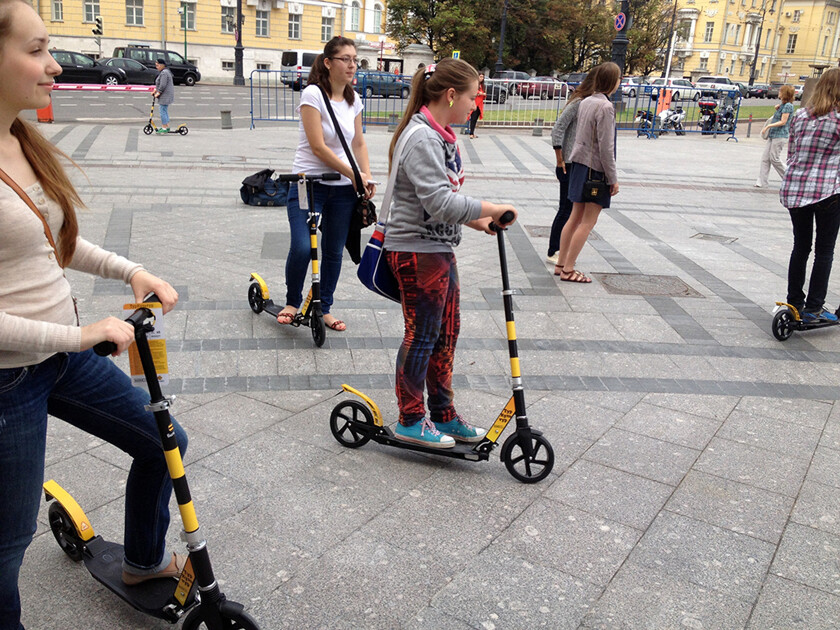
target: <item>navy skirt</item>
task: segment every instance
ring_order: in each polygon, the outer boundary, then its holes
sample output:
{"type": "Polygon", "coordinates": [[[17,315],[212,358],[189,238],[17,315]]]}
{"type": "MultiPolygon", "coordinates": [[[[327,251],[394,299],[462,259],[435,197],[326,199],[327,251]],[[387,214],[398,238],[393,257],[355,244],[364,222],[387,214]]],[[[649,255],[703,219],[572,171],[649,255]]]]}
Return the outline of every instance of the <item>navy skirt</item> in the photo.
{"type": "MultiPolygon", "coordinates": [[[[586,182],[590,177],[590,172],[592,178],[606,181],[606,177],[604,173],[590,168],[583,164],[573,162],[570,175],[568,197],[573,202],[584,202],[583,195],[583,190],[586,182]]],[[[590,201],[586,203],[596,203],[603,208],[609,208],[611,197],[608,187],[606,194],[602,194],[596,200],[590,201]]]]}

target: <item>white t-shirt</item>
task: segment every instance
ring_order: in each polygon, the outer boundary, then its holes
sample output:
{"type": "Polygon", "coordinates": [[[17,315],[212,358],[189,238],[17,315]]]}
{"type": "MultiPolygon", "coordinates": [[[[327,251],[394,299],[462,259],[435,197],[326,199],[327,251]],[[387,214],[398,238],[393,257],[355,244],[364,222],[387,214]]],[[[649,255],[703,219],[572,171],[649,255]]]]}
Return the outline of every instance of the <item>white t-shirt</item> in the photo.
{"type": "MultiPolygon", "coordinates": [[[[315,85],[309,85],[302,91],[298,108],[298,113],[305,106],[311,106],[320,112],[323,136],[327,147],[333,151],[339,159],[349,165],[350,163],[335,131],[331,116],[326,108],[321,90],[315,85]]],[[[310,146],[301,120],[299,127],[299,141],[295,154],[292,171],[319,174],[335,172],[315,156],[310,146]]],[[[331,99],[331,104],[344,136],[347,145],[352,148],[352,144],[355,134],[355,117],[364,109],[361,97],[357,95],[352,105],[343,100],[339,101],[331,99]]],[[[350,180],[342,175],[341,180],[318,182],[328,185],[344,185],[351,184],[350,180]]]]}

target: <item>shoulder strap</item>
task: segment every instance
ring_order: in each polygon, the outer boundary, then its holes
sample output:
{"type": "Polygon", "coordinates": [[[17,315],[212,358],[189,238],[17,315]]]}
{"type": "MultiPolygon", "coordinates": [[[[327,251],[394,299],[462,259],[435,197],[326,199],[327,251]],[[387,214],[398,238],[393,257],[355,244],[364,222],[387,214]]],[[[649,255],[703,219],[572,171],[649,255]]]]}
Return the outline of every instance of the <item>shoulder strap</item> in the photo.
{"type": "Polygon", "coordinates": [[[408,140],[422,125],[417,124],[412,127],[404,131],[399,140],[396,147],[391,161],[392,166],[383,201],[380,211],[380,222],[387,225],[391,200],[392,199],[396,183],[396,179],[399,168],[399,162],[403,150],[408,140]]]}
{"type": "Polygon", "coordinates": [[[23,200],[42,222],[45,235],[48,241],[55,251],[59,266],[63,267],[57,247],[52,235],[51,230],[45,218],[31,199],[21,187],[4,171],[0,168],[0,179],[10,187],[23,200]]]}
{"type": "Polygon", "coordinates": [[[365,185],[362,181],[360,172],[354,160],[353,154],[347,144],[330,102],[330,99],[323,87],[318,85],[324,100],[328,112],[331,118],[336,134],[339,139],[347,157],[353,172],[356,183],[356,189],[360,195],[364,193],[365,185]]]}

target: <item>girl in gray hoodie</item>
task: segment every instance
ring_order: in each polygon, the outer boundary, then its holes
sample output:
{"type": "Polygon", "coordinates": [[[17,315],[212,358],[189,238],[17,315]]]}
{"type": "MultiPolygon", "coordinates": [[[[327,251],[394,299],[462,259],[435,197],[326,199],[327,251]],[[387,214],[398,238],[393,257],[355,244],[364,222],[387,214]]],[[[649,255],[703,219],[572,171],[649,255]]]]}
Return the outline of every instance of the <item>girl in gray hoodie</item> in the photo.
{"type": "Polygon", "coordinates": [[[458,415],[453,404],[452,373],[455,346],[459,331],[459,281],[453,249],[460,242],[462,224],[493,235],[489,227],[491,221],[501,225],[500,218],[507,211],[517,212],[511,205],[480,201],[457,193],[465,179],[455,134],[450,125],[463,122],[474,108],[478,87],[478,74],[470,65],[460,59],[445,59],[417,71],[412,82],[411,99],[392,141],[389,157],[393,160],[395,148],[405,130],[420,126],[402,145],[398,163],[391,163],[391,169],[398,169],[384,244],[388,262],[399,283],[405,324],[404,339],[397,356],[396,391],[400,413],[395,435],[398,439],[440,448],[454,447],[455,440],[474,442],[482,440],[485,431],[470,425],[458,415]],[[428,417],[424,403],[424,385],[428,392],[428,417]]]}

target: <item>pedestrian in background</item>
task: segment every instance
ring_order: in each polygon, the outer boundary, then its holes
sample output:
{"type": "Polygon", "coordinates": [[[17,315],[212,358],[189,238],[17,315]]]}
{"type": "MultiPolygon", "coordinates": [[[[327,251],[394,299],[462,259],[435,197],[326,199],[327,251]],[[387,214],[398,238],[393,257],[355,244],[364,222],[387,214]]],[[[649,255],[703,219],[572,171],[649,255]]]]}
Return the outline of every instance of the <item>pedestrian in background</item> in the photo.
{"type": "Polygon", "coordinates": [[[517,214],[513,206],[496,204],[457,194],[465,179],[456,136],[450,125],[462,123],[474,107],[478,88],[478,74],[464,60],[447,58],[414,73],[409,104],[391,142],[388,160],[393,160],[395,149],[403,133],[410,129],[412,134],[403,144],[398,163],[390,163],[390,169],[398,169],[384,245],[389,265],[398,281],[405,324],[403,340],[397,355],[396,392],[399,410],[399,421],[394,431],[397,439],[438,448],[454,448],[455,440],[478,443],[486,432],[469,424],[455,410],[452,382],[455,347],[460,328],[460,285],[453,248],[461,242],[462,224],[494,235],[489,226],[491,220],[502,226],[501,216],[510,210],[514,221],[517,214]],[[424,401],[424,389],[428,396],[428,418],[424,401]]]}
{"type": "MultiPolygon", "coordinates": [[[[49,35],[43,22],[26,0],[0,0],[0,179],[0,349],[0,591],[0,629],[23,630],[18,579],[25,552],[39,527],[37,517],[42,500],[48,419],[57,418],[119,448],[129,456],[130,467],[125,484],[124,541],[121,581],[129,587],[151,579],[178,577],[187,557],[166,552],[172,486],[154,415],[147,409],[149,394],[133,385],[128,375],[109,358],[96,355],[92,347],[105,340],[115,343],[119,355],[134,341],[134,327],[115,316],[81,326],[65,268],[73,269],[73,280],[80,272],[127,283],[138,303],[150,292],[157,293],[165,313],[173,309],[179,297],[174,288],[139,265],[81,238],[75,209],[83,204],[62,165],[68,158],[18,115],[21,111],[47,107],[55,79],[62,71],[48,50],[49,35]]],[[[184,431],[173,418],[172,427],[182,454],[188,445],[184,431]]],[[[32,609],[38,609],[38,593],[30,592],[32,609]]],[[[94,472],[79,466],[81,479],[94,472]]]]}
{"type": "Polygon", "coordinates": [[[475,107],[470,114],[469,121],[470,139],[476,139],[475,131],[478,119],[483,119],[484,102],[486,97],[485,78],[483,73],[479,73],[478,78],[478,89],[475,100],[475,107]]]}
{"type": "Polygon", "coordinates": [[[795,91],[792,85],[783,85],[780,90],[781,106],[777,108],[775,112],[762,129],[761,136],[766,139],[766,143],[760,166],[759,175],[754,187],[768,186],[768,176],[772,165],[783,180],[787,169],[781,159],[781,152],[788,140],[791,120],[794,110],[793,102],[795,95],[795,91]]]}
{"type": "Polygon", "coordinates": [[[571,159],[567,163],[565,158],[569,158],[574,145],[579,105],[582,100],[594,93],[594,75],[589,73],[575,90],[557,119],[552,131],[552,144],[555,152],[556,162],[555,173],[560,185],[559,206],[551,228],[548,245],[547,262],[558,265],[558,255],[561,233],[572,211],[572,203],[568,197],[569,176],[571,168],[571,159]],[[565,145],[567,154],[562,153],[565,145]]]}
{"type": "Polygon", "coordinates": [[[823,73],[806,107],[802,107],[793,117],[788,144],[788,167],[784,177],[780,193],[781,203],[790,210],[794,241],[788,271],[787,302],[801,312],[806,321],[838,321],[837,315],[824,308],[840,220],[840,68],[832,68],[823,73]],[[813,239],[814,245],[814,258],[807,296],[804,291],[806,267],[813,239]],[[816,223],[816,238],[812,238],[816,223]]]}
{"type": "Polygon", "coordinates": [[[156,131],[159,133],[168,133],[170,120],[168,108],[174,101],[174,79],[170,70],[166,66],[166,62],[162,57],[156,60],[155,66],[159,73],[155,80],[155,89],[154,96],[158,101],[162,127],[156,131]]]}
{"type": "MultiPolygon", "coordinates": [[[[294,172],[316,174],[338,172],[342,177],[337,181],[317,181],[312,186],[311,208],[320,214],[321,244],[321,302],[325,325],[335,331],[346,331],[346,324],[331,314],[334,293],[340,275],[343,252],[357,200],[355,177],[350,162],[354,158],[365,186],[364,196],[371,198],[375,192],[375,185],[368,183],[371,179],[368,151],[362,131],[361,113],[364,105],[353,89],[352,83],[359,63],[354,40],[337,35],[329,41],[313,63],[307,86],[301,93],[298,110],[300,114],[299,139],[292,167],[294,172]],[[335,128],[324,97],[325,92],[341,129],[335,128]],[[337,133],[342,134],[353,155],[347,156],[337,133]]],[[[277,317],[278,324],[291,324],[302,303],[302,291],[310,261],[310,236],[307,221],[308,210],[300,209],[297,185],[292,184],[289,189],[287,212],[290,225],[290,247],[285,266],[286,286],[286,304],[277,317]]]]}
{"type": "Polygon", "coordinates": [[[609,98],[619,87],[621,74],[618,64],[607,62],[594,67],[589,73],[594,84],[593,94],[581,102],[579,106],[574,146],[570,154],[571,166],[568,197],[573,203],[572,212],[562,232],[555,274],[563,281],[582,283],[590,283],[592,279],[575,269],[577,258],[596,223],[602,209],[610,207],[610,198],[619,192],[615,154],[615,109],[609,98]],[[583,196],[584,187],[587,180],[605,181],[609,187],[608,191],[594,200],[586,201],[583,196]]]}

